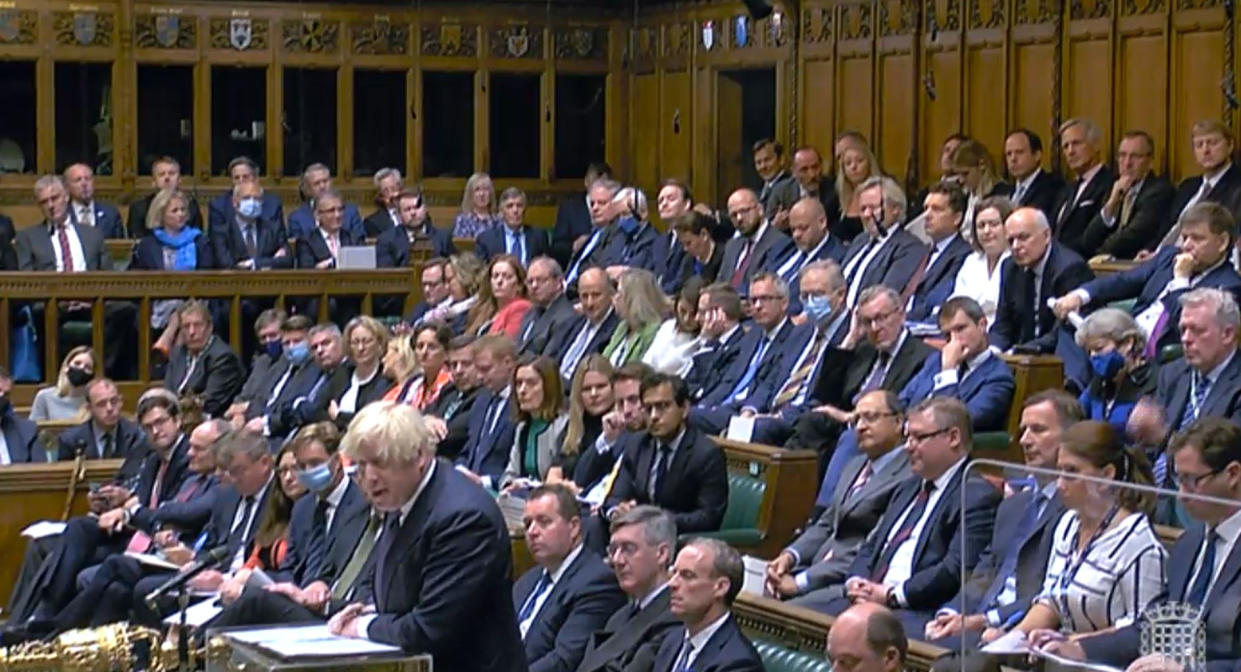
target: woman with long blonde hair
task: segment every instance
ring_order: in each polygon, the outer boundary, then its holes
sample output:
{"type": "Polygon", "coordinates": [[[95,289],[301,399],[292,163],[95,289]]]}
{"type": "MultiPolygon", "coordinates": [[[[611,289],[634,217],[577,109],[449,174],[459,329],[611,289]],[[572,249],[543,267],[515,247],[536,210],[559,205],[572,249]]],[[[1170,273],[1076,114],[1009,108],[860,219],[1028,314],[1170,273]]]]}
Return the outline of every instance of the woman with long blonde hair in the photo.
{"type": "Polygon", "coordinates": [[[56,385],[40,389],[35,395],[29,417],[31,421],[73,420],[83,418],[86,414],[86,388],[95,377],[95,372],[99,369],[91,346],[82,345],[71,349],[62,362],[58,375],[56,385]]]}

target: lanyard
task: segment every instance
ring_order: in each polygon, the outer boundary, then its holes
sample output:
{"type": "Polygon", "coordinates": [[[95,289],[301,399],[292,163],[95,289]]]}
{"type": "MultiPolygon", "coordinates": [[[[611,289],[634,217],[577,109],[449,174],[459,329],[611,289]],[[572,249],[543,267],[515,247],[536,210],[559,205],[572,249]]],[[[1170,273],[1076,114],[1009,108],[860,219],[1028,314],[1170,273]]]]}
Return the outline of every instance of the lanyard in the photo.
{"type": "Polygon", "coordinates": [[[1067,590],[1093,546],[1103,534],[1107,531],[1119,509],[1119,504],[1113,504],[1080,553],[1070,557],[1070,563],[1065,572],[1061,576],[1059,582],[1059,597],[1062,602],[1063,613],[1068,613],[1067,590]]]}

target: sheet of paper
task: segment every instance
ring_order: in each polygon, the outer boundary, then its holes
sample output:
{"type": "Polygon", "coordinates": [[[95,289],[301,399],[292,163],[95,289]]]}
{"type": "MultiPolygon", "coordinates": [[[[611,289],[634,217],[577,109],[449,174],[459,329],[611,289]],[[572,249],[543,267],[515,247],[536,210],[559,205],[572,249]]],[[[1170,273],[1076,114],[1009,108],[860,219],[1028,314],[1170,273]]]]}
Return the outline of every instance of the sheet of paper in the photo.
{"type": "Polygon", "coordinates": [[[743,556],[744,575],[742,591],[751,594],[761,596],[764,594],[764,584],[766,572],[767,561],[757,557],[748,555],[743,556]]]}
{"type": "Polygon", "coordinates": [[[137,560],[141,563],[148,566],[175,571],[179,571],[181,567],[165,559],[153,554],[126,551],[125,555],[137,560]]]}
{"type": "MultiPolygon", "coordinates": [[[[200,627],[212,619],[222,611],[223,607],[213,597],[198,602],[190,606],[186,611],[186,625],[193,627],[200,627]]],[[[164,619],[164,623],[171,625],[180,625],[180,613],[178,612],[164,619]]]]}
{"type": "Polygon", "coordinates": [[[730,419],[726,435],[726,439],[742,442],[749,442],[753,434],[755,419],[752,417],[733,416],[730,419]]]}
{"type": "Polygon", "coordinates": [[[246,588],[251,589],[262,589],[274,583],[272,579],[260,568],[254,568],[250,574],[246,582],[246,588]]]}
{"type": "Polygon", "coordinates": [[[307,626],[264,628],[229,632],[227,636],[238,641],[258,646],[279,656],[287,658],[330,657],[364,654],[382,654],[401,653],[401,648],[366,640],[341,637],[332,634],[325,623],[307,626]]]}
{"type": "Polygon", "coordinates": [[[1041,649],[1033,649],[1034,654],[1065,667],[1072,668],[1078,670],[1091,670],[1095,672],[1124,672],[1119,668],[1113,667],[1099,663],[1085,662],[1069,659],[1041,649]]]}
{"type": "Polygon", "coordinates": [[[1000,655],[1005,654],[1017,654],[1026,653],[1030,650],[1024,633],[1018,630],[1012,630],[999,638],[982,647],[983,652],[1000,655]]]}
{"type": "Polygon", "coordinates": [[[58,535],[63,533],[67,525],[65,522],[47,521],[39,521],[28,526],[22,530],[21,535],[33,539],[37,539],[49,536],[58,535]]]}

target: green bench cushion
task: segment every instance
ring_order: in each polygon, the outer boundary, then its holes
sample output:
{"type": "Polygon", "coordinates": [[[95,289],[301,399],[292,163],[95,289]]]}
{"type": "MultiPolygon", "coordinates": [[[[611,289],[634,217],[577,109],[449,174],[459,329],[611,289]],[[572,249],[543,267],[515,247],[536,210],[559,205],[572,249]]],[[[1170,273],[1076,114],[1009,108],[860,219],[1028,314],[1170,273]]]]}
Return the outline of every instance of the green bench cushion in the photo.
{"type": "Polygon", "coordinates": [[[721,529],[716,532],[684,536],[703,536],[719,539],[737,547],[748,547],[757,546],[763,539],[762,531],[758,529],[758,519],[766,487],[765,482],[755,477],[738,473],[729,473],[729,491],[728,502],[721,529]]]}
{"type": "Polygon", "coordinates": [[[793,650],[783,646],[762,640],[754,640],[753,643],[762,660],[766,672],[830,672],[831,666],[824,656],[820,654],[793,650]]]}
{"type": "Polygon", "coordinates": [[[997,431],[995,432],[983,432],[974,435],[974,441],[971,456],[977,458],[1001,458],[1005,456],[1011,446],[1011,438],[1007,432],[997,431]]]}

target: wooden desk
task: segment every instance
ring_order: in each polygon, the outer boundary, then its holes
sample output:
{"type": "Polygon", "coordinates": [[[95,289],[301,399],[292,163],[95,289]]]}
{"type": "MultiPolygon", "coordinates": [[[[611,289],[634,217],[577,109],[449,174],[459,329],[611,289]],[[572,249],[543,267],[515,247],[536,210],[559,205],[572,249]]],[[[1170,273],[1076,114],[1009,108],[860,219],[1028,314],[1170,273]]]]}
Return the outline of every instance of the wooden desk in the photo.
{"type": "Polygon", "coordinates": [[[763,534],[762,542],[756,547],[739,550],[766,558],[773,557],[792,540],[794,533],[807,519],[818,491],[817,472],[817,455],[811,450],[789,450],[778,447],[733,441],[717,437],[711,438],[724,449],[729,470],[735,473],[744,474],[764,481],[765,487],[756,526],[763,534]]]}
{"type": "MultiPolygon", "coordinates": [[[[126,270],[131,262],[134,248],[138,241],[133,239],[106,239],[105,244],[113,263],[113,270],[126,270]]],[[[475,238],[454,238],[454,244],[459,252],[473,252],[475,248],[475,238]]],[[[290,238],[289,242],[291,250],[297,239],[290,238]]],[[[373,245],[376,240],[367,238],[366,244],[373,245]]],[[[411,255],[411,266],[417,260],[411,255]]]]}
{"type": "Polygon", "coordinates": [[[1010,452],[1004,456],[987,456],[997,459],[1005,459],[1018,463],[1025,463],[1019,444],[1020,436],[1020,418],[1022,406],[1027,398],[1047,389],[1062,389],[1064,384],[1063,363],[1059,358],[1051,355],[1006,355],[1002,357],[1014,372],[1015,388],[1006,430],[1010,438],[1010,452]]]}
{"type": "Polygon", "coordinates": [[[1093,262],[1088,265],[1096,276],[1105,276],[1125,271],[1130,269],[1137,265],[1137,262],[1124,260],[1111,260],[1103,262],[1093,262]]]}

